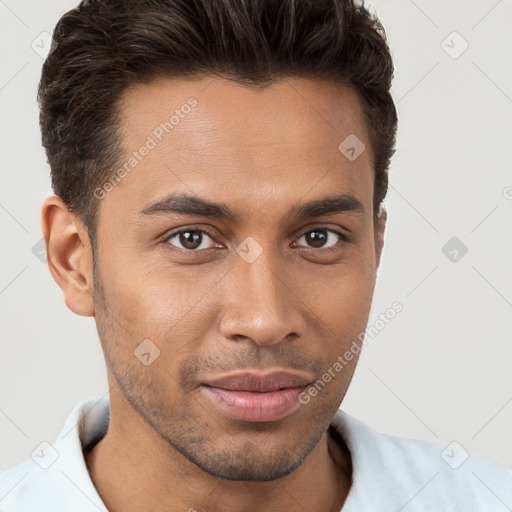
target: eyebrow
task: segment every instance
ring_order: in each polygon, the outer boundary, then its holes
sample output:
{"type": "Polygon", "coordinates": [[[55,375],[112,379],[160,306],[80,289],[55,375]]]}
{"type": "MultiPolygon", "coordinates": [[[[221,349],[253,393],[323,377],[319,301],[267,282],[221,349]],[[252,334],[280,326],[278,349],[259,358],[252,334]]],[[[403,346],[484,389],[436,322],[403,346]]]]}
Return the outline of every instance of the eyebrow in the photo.
{"type": "MultiPolygon", "coordinates": [[[[186,194],[171,194],[151,204],[140,211],[141,215],[168,214],[193,215],[234,221],[239,219],[240,215],[223,203],[212,202],[201,198],[186,194]]],[[[361,215],[365,215],[366,211],[362,203],[352,195],[346,194],[342,194],[335,196],[327,197],[310,201],[301,205],[296,206],[290,213],[293,218],[298,220],[326,215],[331,215],[346,212],[353,212],[361,215]]]]}

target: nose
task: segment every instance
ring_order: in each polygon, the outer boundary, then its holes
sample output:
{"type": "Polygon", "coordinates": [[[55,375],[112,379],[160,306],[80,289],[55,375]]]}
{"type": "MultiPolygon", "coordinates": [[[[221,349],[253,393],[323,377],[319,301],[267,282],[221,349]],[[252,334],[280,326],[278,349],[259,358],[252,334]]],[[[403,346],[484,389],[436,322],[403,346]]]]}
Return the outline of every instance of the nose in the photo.
{"type": "Polygon", "coordinates": [[[235,262],[235,266],[228,275],[229,279],[227,283],[226,298],[223,308],[220,324],[220,330],[225,339],[239,341],[243,339],[250,339],[254,343],[261,346],[270,346],[286,340],[291,341],[304,335],[306,325],[301,310],[301,301],[297,290],[294,290],[291,281],[287,279],[278,257],[266,256],[271,252],[266,250],[254,261],[249,263],[240,258],[235,262]]]}

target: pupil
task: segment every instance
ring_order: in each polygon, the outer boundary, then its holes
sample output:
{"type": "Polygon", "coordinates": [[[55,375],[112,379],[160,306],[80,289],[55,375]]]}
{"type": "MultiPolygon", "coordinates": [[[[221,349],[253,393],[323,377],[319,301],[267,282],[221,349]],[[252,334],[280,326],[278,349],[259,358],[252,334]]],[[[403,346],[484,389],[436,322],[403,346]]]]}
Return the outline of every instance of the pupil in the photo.
{"type": "Polygon", "coordinates": [[[194,249],[200,246],[202,241],[202,233],[198,231],[186,231],[179,234],[180,243],[187,249],[194,249]]]}
{"type": "Polygon", "coordinates": [[[327,239],[326,233],[323,231],[312,231],[307,234],[306,235],[306,240],[308,244],[314,247],[320,247],[324,245],[327,239]]]}

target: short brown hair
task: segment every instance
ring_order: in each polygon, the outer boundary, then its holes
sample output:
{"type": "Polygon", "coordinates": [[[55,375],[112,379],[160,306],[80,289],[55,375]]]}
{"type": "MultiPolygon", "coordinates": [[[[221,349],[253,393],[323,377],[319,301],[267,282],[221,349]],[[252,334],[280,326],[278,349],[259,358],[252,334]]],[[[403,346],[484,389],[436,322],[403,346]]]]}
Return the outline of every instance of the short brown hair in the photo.
{"type": "Polygon", "coordinates": [[[374,209],[376,213],[387,192],[389,161],[394,152],[397,122],[396,110],[390,92],[393,75],[393,65],[383,27],[364,5],[353,0],[85,0],[59,20],[53,34],[56,46],[44,63],[38,91],[42,140],[50,165],[53,189],[82,219],[93,237],[99,201],[92,192],[107,180],[119,164],[123,155],[119,129],[118,104],[122,93],[130,84],[149,81],[160,76],[188,78],[199,75],[216,75],[249,86],[266,86],[283,77],[292,76],[329,79],[353,86],[362,100],[374,156],[375,178],[374,209]]]}

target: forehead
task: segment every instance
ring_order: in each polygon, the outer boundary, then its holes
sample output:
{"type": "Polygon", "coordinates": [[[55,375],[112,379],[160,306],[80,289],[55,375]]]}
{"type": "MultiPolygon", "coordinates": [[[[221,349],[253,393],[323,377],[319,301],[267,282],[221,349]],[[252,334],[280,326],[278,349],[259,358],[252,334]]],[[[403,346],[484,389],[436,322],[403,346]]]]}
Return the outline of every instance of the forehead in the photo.
{"type": "Polygon", "coordinates": [[[200,147],[207,141],[245,147],[268,141],[270,132],[275,143],[299,144],[306,136],[317,146],[329,134],[338,140],[349,129],[366,137],[366,129],[359,97],[353,88],[326,80],[313,80],[302,78],[286,78],[265,87],[250,87],[215,77],[205,77],[197,80],[171,79],[161,79],[148,83],[131,85],[124,93],[121,102],[124,133],[130,138],[142,137],[175,115],[171,123],[175,132],[181,135],[180,140],[174,141],[177,145],[182,142],[190,149],[200,147]],[[286,126],[286,130],[275,130],[276,126],[286,126]],[[190,109],[186,106],[192,103],[197,104],[190,109]]]}
{"type": "Polygon", "coordinates": [[[315,186],[350,188],[368,186],[373,190],[372,156],[361,102],[355,90],[339,83],[301,78],[282,79],[265,88],[249,87],[215,77],[206,77],[196,80],[159,79],[150,83],[133,85],[126,90],[121,101],[121,130],[126,156],[127,174],[111,194],[112,198],[126,192],[136,205],[177,189],[194,194],[225,199],[226,191],[242,200],[265,196],[270,199],[293,197],[293,189],[299,198],[315,186]],[[354,161],[349,161],[338,147],[346,138],[354,135],[365,144],[366,150],[354,161]]]}

